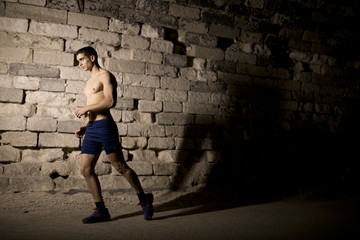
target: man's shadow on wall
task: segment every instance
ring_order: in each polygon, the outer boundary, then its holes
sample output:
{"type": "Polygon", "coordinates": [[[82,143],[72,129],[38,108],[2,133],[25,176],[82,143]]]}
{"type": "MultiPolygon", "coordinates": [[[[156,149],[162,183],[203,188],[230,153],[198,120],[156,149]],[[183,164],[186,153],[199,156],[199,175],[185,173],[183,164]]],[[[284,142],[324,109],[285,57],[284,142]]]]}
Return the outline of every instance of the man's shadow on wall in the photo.
{"type": "MultiPolygon", "coordinates": [[[[303,123],[301,126],[294,126],[284,131],[280,124],[280,90],[261,87],[249,87],[254,94],[245,100],[241,95],[243,91],[235,92],[233,97],[227,104],[229,115],[226,121],[216,124],[208,124],[214,122],[213,116],[201,117],[202,121],[190,122],[185,126],[184,139],[182,145],[178,146],[179,152],[178,159],[183,159],[182,155],[187,156],[184,161],[179,162],[179,167],[172,183],[172,190],[185,192],[181,196],[166,203],[156,206],[156,212],[162,212],[183,209],[183,211],[169,215],[156,218],[158,219],[195,214],[275,201],[290,197],[305,197],[336,198],[348,196],[354,186],[352,179],[353,174],[346,173],[354,166],[351,157],[354,144],[349,141],[350,128],[338,133],[329,133],[328,129],[323,131],[324,126],[303,123]],[[208,150],[196,149],[187,149],[193,141],[194,137],[197,146],[201,146],[203,141],[212,140],[213,146],[211,150],[219,153],[219,158],[208,162],[205,156],[208,150]]],[[[224,92],[229,88],[224,85],[224,92]]]]}
{"type": "MultiPolygon", "coordinates": [[[[178,147],[178,165],[177,172],[172,181],[172,190],[182,192],[181,196],[166,203],[156,206],[156,212],[184,209],[181,211],[170,215],[154,218],[159,219],[214,211],[273,201],[279,199],[279,195],[275,193],[283,166],[285,158],[278,157],[271,160],[265,155],[272,147],[267,145],[274,141],[271,135],[275,125],[278,114],[279,99],[278,92],[270,89],[256,88],[250,89],[254,94],[246,99],[241,95],[247,86],[234,86],[239,92],[231,88],[232,96],[230,100],[220,107],[225,114],[221,120],[211,115],[203,115],[198,119],[187,123],[184,127],[183,140],[178,147]],[[208,149],[209,142],[213,145],[208,149]],[[201,146],[207,146],[203,150],[201,146]],[[256,108],[251,107],[256,105],[256,108]]],[[[226,94],[230,86],[223,84],[222,92],[226,94]]]]}

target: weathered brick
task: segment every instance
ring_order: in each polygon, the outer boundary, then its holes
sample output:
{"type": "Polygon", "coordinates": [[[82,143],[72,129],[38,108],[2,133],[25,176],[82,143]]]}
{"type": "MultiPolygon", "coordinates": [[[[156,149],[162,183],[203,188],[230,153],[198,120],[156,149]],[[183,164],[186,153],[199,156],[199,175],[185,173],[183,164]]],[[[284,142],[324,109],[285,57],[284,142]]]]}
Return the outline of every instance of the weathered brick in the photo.
{"type": "Polygon", "coordinates": [[[7,3],[6,10],[6,16],[8,16],[20,18],[35,19],[36,20],[48,22],[63,23],[65,24],[67,19],[67,11],[65,10],[61,10],[53,9],[42,7],[28,5],[15,3],[7,3]]]}
{"type": "Polygon", "coordinates": [[[126,149],[138,149],[138,148],[142,149],[146,148],[147,144],[147,140],[146,137],[122,137],[121,140],[122,147],[126,149]]]}
{"type": "Polygon", "coordinates": [[[0,17],[0,30],[4,31],[17,32],[27,32],[28,28],[28,20],[26,19],[17,19],[4,17],[0,17]]]}
{"type": "Polygon", "coordinates": [[[7,75],[0,75],[0,90],[1,88],[8,89],[13,88],[12,81],[13,83],[13,76],[7,75]]]}
{"type": "Polygon", "coordinates": [[[143,24],[141,30],[141,36],[145,37],[146,38],[150,38],[154,39],[163,38],[164,34],[164,30],[160,27],[150,26],[152,25],[143,24]]]}
{"type": "Polygon", "coordinates": [[[200,9],[198,8],[190,7],[174,4],[170,4],[169,9],[169,14],[174,16],[183,18],[188,19],[198,20],[200,17],[200,9]]]}
{"type": "Polygon", "coordinates": [[[177,68],[173,66],[166,65],[150,64],[146,64],[146,74],[156,76],[161,76],[176,77],[177,75],[177,68]]]}
{"type": "Polygon", "coordinates": [[[109,52],[112,58],[123,60],[130,60],[131,58],[132,50],[130,49],[126,49],[122,48],[120,49],[110,50],[109,52]]]}
{"type": "Polygon", "coordinates": [[[43,118],[44,117],[32,117],[27,119],[27,130],[31,131],[44,132],[55,132],[57,127],[57,122],[55,119],[47,117],[43,118]]]}
{"type": "Polygon", "coordinates": [[[197,71],[195,69],[189,68],[181,68],[180,71],[180,76],[186,79],[191,80],[197,80],[197,71]]]}
{"type": "Polygon", "coordinates": [[[33,62],[35,63],[42,64],[56,65],[69,66],[73,66],[74,64],[74,55],[69,53],[50,51],[48,51],[34,50],[34,58],[33,62]]]}
{"type": "Polygon", "coordinates": [[[145,63],[138,62],[136,61],[129,61],[123,60],[106,58],[104,64],[106,69],[107,69],[110,71],[118,72],[137,73],[141,73],[143,74],[145,70],[145,63]]]}
{"type": "Polygon", "coordinates": [[[165,54],[164,57],[164,64],[171,65],[179,68],[184,67],[186,67],[187,63],[187,57],[183,55],[175,54],[165,54]]]}
{"type": "Polygon", "coordinates": [[[135,171],[138,176],[149,176],[153,174],[153,170],[151,162],[136,162],[132,161],[127,164],[131,167],[129,168],[131,168],[135,171]]]}
{"type": "Polygon", "coordinates": [[[153,124],[149,124],[145,125],[141,123],[144,126],[142,130],[142,135],[146,137],[165,137],[165,130],[164,126],[155,125],[153,124]]]}
{"type": "Polygon", "coordinates": [[[17,149],[10,146],[0,146],[0,163],[10,163],[19,162],[20,160],[20,151],[17,149]]]}
{"type": "Polygon", "coordinates": [[[154,89],[145,87],[131,86],[124,86],[124,97],[127,98],[131,98],[147,100],[153,100],[154,98],[154,89]]]}
{"type": "Polygon", "coordinates": [[[75,25],[79,26],[86,27],[103,30],[107,30],[108,26],[108,20],[107,18],[90,15],[78,13],[70,12],[68,14],[68,18],[67,23],[71,25],[75,25]]]}
{"type": "Polygon", "coordinates": [[[161,88],[164,89],[182,90],[186,91],[190,90],[190,81],[186,79],[180,78],[174,78],[164,77],[162,78],[161,79],[161,88]]]}
{"type": "Polygon", "coordinates": [[[123,122],[129,123],[130,122],[134,122],[135,120],[135,114],[137,114],[137,112],[133,110],[131,111],[122,111],[122,118],[123,122]]]}
{"type": "Polygon", "coordinates": [[[234,49],[228,48],[225,54],[225,60],[232,61],[237,61],[241,63],[250,64],[251,64],[255,65],[257,61],[257,56],[253,54],[244,53],[237,50],[238,49],[234,49]]]}
{"type": "Polygon", "coordinates": [[[74,93],[81,94],[83,93],[85,88],[86,82],[82,81],[76,81],[68,80],[66,83],[66,92],[70,93],[74,93]]]}
{"type": "Polygon", "coordinates": [[[62,133],[73,133],[81,126],[83,122],[74,120],[68,120],[66,121],[59,121],[58,123],[57,132],[62,133]]]}
{"type": "Polygon", "coordinates": [[[40,78],[36,77],[30,77],[20,76],[18,77],[14,77],[13,86],[16,88],[28,90],[38,90],[39,88],[40,82],[40,78]]]}
{"type": "Polygon", "coordinates": [[[72,40],[68,39],[70,40],[66,40],[65,45],[65,52],[69,52],[74,53],[78,50],[84,47],[92,45],[91,44],[91,42],[85,41],[76,40],[72,40]]]}
{"type": "Polygon", "coordinates": [[[164,101],[163,104],[163,112],[182,112],[182,103],[180,102],[170,102],[164,101]]]}
{"type": "Polygon", "coordinates": [[[221,37],[225,38],[234,39],[238,37],[240,33],[240,30],[237,28],[232,27],[224,25],[216,24],[211,24],[209,28],[209,34],[214,36],[221,37]]]}
{"type": "Polygon", "coordinates": [[[148,17],[151,19],[147,22],[150,22],[151,25],[165,27],[173,29],[176,29],[177,27],[177,18],[168,14],[167,15],[161,14],[152,14],[148,17]]]}
{"type": "Polygon", "coordinates": [[[260,43],[263,38],[263,34],[258,32],[257,32],[244,31],[240,33],[240,40],[244,42],[253,43],[260,43]]]}
{"type": "Polygon", "coordinates": [[[76,38],[77,36],[77,27],[75,26],[69,26],[60,24],[50,23],[44,23],[33,21],[30,24],[29,33],[36,35],[40,35],[53,37],[72,38],[76,38]]]}
{"type": "Polygon", "coordinates": [[[125,48],[140,49],[148,49],[150,45],[150,41],[149,40],[145,38],[140,36],[124,35],[123,34],[121,41],[121,46],[125,48]]]}
{"type": "Polygon", "coordinates": [[[62,39],[43,36],[34,35],[26,33],[9,33],[1,32],[0,35],[0,42],[3,46],[14,47],[26,47],[34,49],[46,49],[53,50],[62,51],[64,47],[64,40],[62,39]]]}
{"type": "Polygon", "coordinates": [[[122,37],[117,33],[110,32],[98,30],[90,29],[82,27],[81,27],[79,31],[79,39],[81,40],[95,42],[102,42],[109,45],[116,46],[120,45],[122,37]]]}
{"type": "Polygon", "coordinates": [[[59,69],[55,68],[47,67],[39,65],[26,64],[18,63],[11,63],[9,72],[11,75],[18,76],[31,76],[48,77],[52,77],[56,78],[59,77],[60,73],[59,69]]]}
{"type": "Polygon", "coordinates": [[[193,45],[191,45],[191,46],[187,48],[187,54],[190,56],[207,59],[222,60],[224,59],[224,51],[218,48],[210,48],[193,45]]]}
{"type": "Polygon", "coordinates": [[[141,62],[145,62],[149,63],[160,64],[162,63],[162,53],[138,49],[133,49],[131,53],[131,59],[134,60],[141,62]]]}
{"type": "Polygon", "coordinates": [[[160,125],[184,125],[193,124],[194,120],[194,116],[189,114],[177,113],[160,113],[156,114],[156,123],[160,125]]]}
{"type": "Polygon", "coordinates": [[[137,35],[140,31],[140,25],[136,23],[127,23],[123,21],[116,19],[111,18],[109,24],[109,30],[112,32],[123,33],[121,34],[137,35]]]}
{"type": "Polygon", "coordinates": [[[159,77],[146,75],[142,74],[137,74],[125,73],[123,79],[123,83],[124,85],[141,86],[146,87],[159,88],[160,86],[160,82],[159,77]]]}
{"type": "Polygon", "coordinates": [[[48,176],[50,176],[55,173],[59,174],[59,175],[64,177],[68,177],[71,171],[69,164],[66,162],[56,162],[54,163],[46,162],[41,164],[41,175],[48,176]]]}
{"type": "Polygon", "coordinates": [[[310,63],[311,59],[311,55],[307,53],[296,51],[292,51],[291,53],[290,51],[289,57],[292,59],[303,62],[310,63]]]}
{"type": "Polygon", "coordinates": [[[122,111],[114,108],[111,108],[110,111],[111,114],[113,119],[114,119],[115,122],[120,122],[122,117],[122,111]]]}
{"type": "Polygon", "coordinates": [[[11,88],[0,88],[0,102],[9,102],[18,103],[22,103],[24,94],[23,90],[11,88]]]}
{"type": "Polygon", "coordinates": [[[35,110],[35,107],[31,104],[13,104],[9,103],[3,104],[5,103],[0,103],[0,116],[24,116],[26,117],[31,115],[34,114],[35,110]]]}
{"type": "Polygon", "coordinates": [[[1,141],[4,144],[10,144],[11,146],[18,147],[36,147],[37,145],[37,133],[27,132],[6,132],[1,135],[2,138],[1,141]]]}
{"type": "Polygon", "coordinates": [[[161,112],[162,110],[162,102],[158,101],[153,101],[141,100],[139,101],[139,105],[138,107],[139,111],[144,112],[161,112]]]}
{"type": "Polygon", "coordinates": [[[183,103],[183,111],[184,113],[193,114],[199,114],[214,115],[218,115],[219,110],[217,105],[209,104],[197,104],[191,103],[185,102],[187,103],[183,103]]]}
{"type": "Polygon", "coordinates": [[[20,3],[30,4],[30,5],[45,6],[46,4],[46,0],[19,0],[20,3]]]}
{"type": "Polygon", "coordinates": [[[90,73],[85,71],[79,67],[62,67],[60,70],[60,77],[63,79],[80,80],[86,80],[90,78],[90,73]]]}
{"type": "Polygon", "coordinates": [[[202,34],[187,32],[185,35],[185,43],[193,44],[211,48],[213,48],[217,46],[218,39],[215,37],[210,35],[202,34]]]}
{"type": "Polygon", "coordinates": [[[115,108],[117,109],[121,109],[128,110],[134,109],[135,105],[135,102],[133,98],[125,99],[127,98],[118,98],[117,101],[115,108]]]}
{"type": "Polygon", "coordinates": [[[63,160],[64,156],[64,152],[60,149],[43,149],[37,150],[27,149],[22,152],[22,162],[31,162],[35,163],[60,161],[63,160]]]}
{"type": "Polygon", "coordinates": [[[174,149],[175,147],[175,142],[173,138],[169,138],[155,137],[150,137],[148,141],[148,149],[162,150],[169,149],[174,149]]]}
{"type": "Polygon", "coordinates": [[[187,93],[186,91],[174,90],[156,89],[155,92],[155,100],[160,101],[177,101],[182,102],[187,100],[187,93]]]}
{"type": "Polygon", "coordinates": [[[42,91],[59,92],[64,92],[65,90],[65,80],[61,79],[53,78],[54,79],[48,78],[44,78],[40,80],[40,90],[42,91]]]}
{"type": "Polygon", "coordinates": [[[167,162],[171,163],[182,162],[186,161],[188,154],[186,151],[178,150],[165,150],[159,152],[158,157],[159,161],[163,162],[167,162]]]}
{"type": "Polygon", "coordinates": [[[152,39],[151,42],[150,50],[152,51],[159,52],[168,53],[172,53],[173,51],[174,46],[172,42],[160,39],[152,39]]]}
{"type": "Polygon", "coordinates": [[[24,117],[15,116],[17,117],[0,117],[0,130],[18,131],[22,131],[25,130],[26,120],[24,117]]]}
{"type": "Polygon", "coordinates": [[[192,20],[184,19],[180,19],[179,24],[179,29],[184,30],[191,32],[202,34],[204,34],[208,33],[208,24],[204,22],[190,21],[192,20]]]}
{"type": "Polygon", "coordinates": [[[46,176],[37,176],[19,177],[15,176],[10,178],[10,187],[11,191],[16,192],[24,192],[28,191],[35,192],[49,191],[54,190],[54,183],[50,177],[46,176]]]}
{"type": "Polygon", "coordinates": [[[0,47],[0,60],[10,61],[21,62],[31,62],[32,60],[32,53],[31,49],[26,48],[6,47],[0,47]]]}
{"type": "Polygon", "coordinates": [[[176,138],[175,139],[175,143],[176,149],[180,150],[184,149],[188,150],[192,149],[196,149],[195,143],[195,139],[194,138],[186,137],[178,137],[176,138]]]}
{"type": "Polygon", "coordinates": [[[150,177],[140,177],[140,180],[142,185],[144,189],[150,189],[165,190],[169,190],[172,186],[171,177],[169,176],[152,176],[150,177]]]}
{"type": "Polygon", "coordinates": [[[26,102],[29,103],[40,104],[54,106],[67,106],[75,99],[75,95],[73,94],[69,94],[61,93],[49,92],[38,91],[34,92],[27,92],[26,97],[26,102]]]}
{"type": "Polygon", "coordinates": [[[74,148],[78,148],[80,144],[78,143],[80,143],[78,138],[76,138],[74,134],[70,134],[50,133],[40,133],[39,138],[39,147],[57,147],[74,148]]]}
{"type": "MultiPolygon", "coordinates": [[[[7,192],[10,185],[10,178],[8,177],[0,176],[0,191],[1,193],[6,192],[7,192]]],[[[0,9],[1,9],[1,5],[0,4],[0,9]]],[[[0,170],[2,168],[1,166],[0,170]]],[[[1,10],[0,11],[1,14],[1,10]]]]}
{"type": "Polygon", "coordinates": [[[178,169],[178,165],[174,163],[168,162],[164,162],[162,163],[157,163],[153,165],[154,170],[154,174],[157,176],[164,176],[162,175],[169,176],[175,176],[177,173],[178,169]]]}
{"type": "MultiPolygon", "coordinates": [[[[8,68],[7,63],[1,62],[0,63],[0,74],[6,74],[8,72],[8,68]]],[[[0,82],[3,82],[1,81],[3,80],[2,77],[4,76],[0,75],[0,82]]],[[[1,83],[0,83],[0,87],[2,87],[1,83]]]]}
{"type": "MultiPolygon", "coordinates": [[[[130,151],[130,155],[132,155],[132,162],[150,162],[148,163],[156,162],[157,160],[156,154],[155,151],[149,150],[139,149],[135,149],[137,150],[130,151]]],[[[152,168],[153,167],[149,168],[152,169],[152,168]]]]}
{"type": "Polygon", "coordinates": [[[216,82],[217,80],[217,74],[215,72],[206,70],[199,70],[197,74],[197,78],[199,81],[208,82],[216,82]]]}

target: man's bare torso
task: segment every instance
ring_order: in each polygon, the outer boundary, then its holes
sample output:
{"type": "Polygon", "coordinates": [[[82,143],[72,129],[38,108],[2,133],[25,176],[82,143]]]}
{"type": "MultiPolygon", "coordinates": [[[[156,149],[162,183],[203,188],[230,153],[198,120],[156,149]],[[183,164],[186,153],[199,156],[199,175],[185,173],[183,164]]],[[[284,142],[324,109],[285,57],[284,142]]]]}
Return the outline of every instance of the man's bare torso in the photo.
{"type": "MultiPolygon", "coordinates": [[[[87,99],[87,106],[90,105],[95,104],[99,102],[104,99],[104,93],[103,89],[104,87],[101,81],[101,78],[106,77],[107,71],[103,69],[101,69],[101,71],[95,75],[92,75],[90,79],[87,82],[84,91],[84,93],[87,99]]],[[[109,117],[110,115],[110,110],[106,110],[102,112],[93,112],[89,111],[88,114],[89,121],[94,121],[104,119],[109,117]]]]}

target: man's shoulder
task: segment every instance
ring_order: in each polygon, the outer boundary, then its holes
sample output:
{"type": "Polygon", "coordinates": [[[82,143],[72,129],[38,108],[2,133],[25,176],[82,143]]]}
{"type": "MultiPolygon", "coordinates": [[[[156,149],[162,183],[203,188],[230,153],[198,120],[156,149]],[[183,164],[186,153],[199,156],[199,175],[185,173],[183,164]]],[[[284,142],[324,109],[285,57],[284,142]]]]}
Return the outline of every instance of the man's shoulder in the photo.
{"type": "Polygon", "coordinates": [[[107,70],[105,69],[101,69],[99,76],[100,79],[110,79],[110,77],[111,73],[107,70]]]}

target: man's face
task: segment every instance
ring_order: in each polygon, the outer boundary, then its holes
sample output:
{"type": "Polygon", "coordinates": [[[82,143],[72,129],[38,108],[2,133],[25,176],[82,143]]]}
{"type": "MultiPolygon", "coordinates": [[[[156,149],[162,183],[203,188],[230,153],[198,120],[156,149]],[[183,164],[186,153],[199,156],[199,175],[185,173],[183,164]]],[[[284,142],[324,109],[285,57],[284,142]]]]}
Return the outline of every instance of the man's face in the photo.
{"type": "Polygon", "coordinates": [[[76,56],[79,63],[79,66],[84,69],[83,70],[87,71],[91,70],[94,64],[94,63],[90,58],[86,56],[82,53],[80,53],[76,56]]]}

